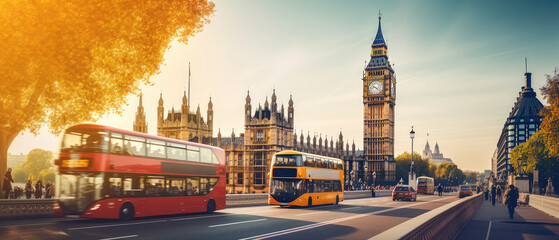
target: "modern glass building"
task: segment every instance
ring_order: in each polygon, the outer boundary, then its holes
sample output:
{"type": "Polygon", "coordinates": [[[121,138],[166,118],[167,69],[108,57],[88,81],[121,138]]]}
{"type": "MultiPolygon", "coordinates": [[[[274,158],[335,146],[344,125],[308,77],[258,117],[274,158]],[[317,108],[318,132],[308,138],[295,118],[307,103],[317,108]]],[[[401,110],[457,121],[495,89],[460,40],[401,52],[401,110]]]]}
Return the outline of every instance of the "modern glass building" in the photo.
{"type": "Polygon", "coordinates": [[[499,179],[506,179],[512,169],[509,162],[510,158],[510,154],[513,148],[521,143],[525,142],[538,130],[542,120],[542,118],[539,114],[543,107],[543,104],[536,98],[536,94],[531,86],[531,73],[526,72],[525,75],[525,86],[523,86],[518,98],[505,123],[500,136],[497,147],[497,162],[496,177],[499,179]]]}

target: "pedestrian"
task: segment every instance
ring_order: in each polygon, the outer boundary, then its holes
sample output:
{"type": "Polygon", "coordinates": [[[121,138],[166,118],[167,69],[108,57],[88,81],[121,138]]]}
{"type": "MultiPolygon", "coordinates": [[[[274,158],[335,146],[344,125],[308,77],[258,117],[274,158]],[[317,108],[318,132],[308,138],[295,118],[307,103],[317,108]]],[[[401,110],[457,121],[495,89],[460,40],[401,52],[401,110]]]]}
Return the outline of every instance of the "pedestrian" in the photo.
{"type": "Polygon", "coordinates": [[[4,176],[3,182],[3,186],[5,193],[4,198],[7,199],[8,199],[12,190],[12,185],[10,184],[15,182],[14,181],[11,174],[12,170],[12,168],[8,168],[8,169],[4,176]]]}
{"type": "Polygon", "coordinates": [[[496,191],[497,197],[498,199],[496,200],[500,202],[502,201],[501,197],[502,193],[501,187],[502,186],[498,185],[496,191]]]}
{"type": "Polygon", "coordinates": [[[495,205],[496,197],[496,189],[495,185],[492,185],[491,188],[491,199],[493,207],[495,205]]]}
{"type": "Polygon", "coordinates": [[[33,181],[29,180],[28,181],[26,184],[25,188],[26,198],[29,199],[30,199],[34,191],[33,187],[32,186],[32,182],[33,181]]]}
{"type": "Polygon", "coordinates": [[[505,199],[504,204],[508,207],[509,213],[509,218],[513,219],[514,213],[514,209],[517,205],[517,201],[519,197],[517,188],[515,188],[515,186],[511,184],[509,187],[509,188],[505,193],[504,195],[505,199]]]}
{"type": "Polygon", "coordinates": [[[47,182],[45,186],[45,198],[49,198],[50,192],[49,193],[51,184],[50,182],[47,182]]]}
{"type": "Polygon", "coordinates": [[[54,184],[51,184],[49,188],[48,194],[47,198],[53,198],[55,195],[55,188],[54,184]]]}
{"type": "Polygon", "coordinates": [[[35,186],[35,198],[38,199],[42,198],[42,190],[44,187],[41,180],[38,180],[35,186]]]}
{"type": "Polygon", "coordinates": [[[441,184],[439,182],[438,188],[437,186],[438,195],[441,196],[442,196],[442,194],[443,188],[441,184]]]}
{"type": "Polygon", "coordinates": [[[376,195],[375,191],[375,187],[373,186],[371,187],[372,197],[375,197],[376,195]]]}
{"type": "Polygon", "coordinates": [[[485,200],[488,200],[488,193],[489,195],[488,187],[486,186],[484,186],[484,194],[485,200]]]}

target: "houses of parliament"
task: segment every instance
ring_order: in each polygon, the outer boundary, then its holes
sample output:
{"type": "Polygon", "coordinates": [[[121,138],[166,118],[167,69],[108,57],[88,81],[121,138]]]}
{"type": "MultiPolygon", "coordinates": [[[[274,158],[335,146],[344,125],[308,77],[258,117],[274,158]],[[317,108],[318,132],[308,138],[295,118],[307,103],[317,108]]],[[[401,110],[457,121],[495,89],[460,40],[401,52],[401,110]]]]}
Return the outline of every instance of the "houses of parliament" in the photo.
{"type": "MultiPolygon", "coordinates": [[[[387,47],[382,34],[379,16],[379,25],[377,34],[371,48],[370,60],[363,73],[364,134],[364,151],[356,151],[354,141],[351,147],[341,131],[335,141],[333,136],[322,138],[322,134],[306,135],[301,131],[299,135],[295,132],[295,109],[293,99],[290,95],[286,108],[282,103],[279,107],[276,93],[274,88],[269,102],[267,96],[264,104],[254,105],[248,91],[245,99],[244,116],[244,132],[238,133],[233,132],[224,137],[219,129],[217,135],[213,138],[213,104],[210,97],[205,117],[201,113],[200,106],[193,112],[185,92],[180,110],[170,109],[165,114],[163,95],[160,95],[157,111],[157,135],[165,137],[212,145],[225,149],[227,173],[226,177],[227,193],[268,193],[268,184],[267,174],[270,170],[271,159],[275,153],[285,150],[292,150],[344,159],[345,187],[354,186],[371,185],[373,181],[372,174],[376,174],[376,184],[391,184],[395,183],[394,138],[395,75],[387,56],[387,47]]],[[[147,122],[141,96],[133,127],[134,131],[147,133],[147,122]]]]}

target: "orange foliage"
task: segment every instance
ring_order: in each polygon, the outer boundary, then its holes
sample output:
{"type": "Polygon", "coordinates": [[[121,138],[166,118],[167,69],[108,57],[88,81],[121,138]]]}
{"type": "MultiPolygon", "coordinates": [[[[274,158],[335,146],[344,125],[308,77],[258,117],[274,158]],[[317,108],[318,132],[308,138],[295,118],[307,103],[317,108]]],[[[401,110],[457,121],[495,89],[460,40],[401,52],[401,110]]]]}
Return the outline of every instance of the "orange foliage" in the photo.
{"type": "Polygon", "coordinates": [[[559,75],[556,68],[555,74],[552,76],[547,75],[547,84],[541,89],[544,97],[548,102],[549,106],[545,106],[540,113],[544,117],[540,126],[540,130],[545,131],[547,138],[546,145],[550,152],[551,156],[559,156],[559,75]]]}
{"type": "Polygon", "coordinates": [[[107,113],[113,112],[117,113],[121,112],[127,96],[138,91],[141,84],[149,84],[149,78],[158,72],[163,59],[164,52],[168,49],[172,40],[177,39],[184,44],[207,23],[214,10],[214,4],[205,0],[96,0],[92,1],[72,0],[10,0],[0,2],[0,171],[2,175],[6,168],[6,154],[10,144],[18,133],[25,130],[35,133],[45,124],[54,133],[58,133],[67,126],[79,122],[95,120],[107,113]]]}

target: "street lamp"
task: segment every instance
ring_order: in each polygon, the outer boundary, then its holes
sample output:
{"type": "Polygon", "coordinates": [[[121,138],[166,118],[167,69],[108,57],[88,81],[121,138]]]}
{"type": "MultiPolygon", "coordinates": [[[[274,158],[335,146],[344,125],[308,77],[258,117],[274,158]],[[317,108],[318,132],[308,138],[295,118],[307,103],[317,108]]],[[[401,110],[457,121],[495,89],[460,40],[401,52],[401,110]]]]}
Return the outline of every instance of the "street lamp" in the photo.
{"type": "Polygon", "coordinates": [[[367,188],[368,184],[368,165],[366,161],[365,163],[364,169],[365,171],[365,185],[367,188]]]}
{"type": "Polygon", "coordinates": [[[375,170],[372,174],[373,178],[373,187],[377,186],[376,185],[376,172],[375,170]]]}
{"type": "Polygon", "coordinates": [[[411,163],[409,175],[409,185],[413,187],[414,188],[416,188],[415,183],[415,173],[413,157],[413,140],[415,136],[415,132],[413,129],[413,125],[410,133],[411,143],[411,163]]]}

